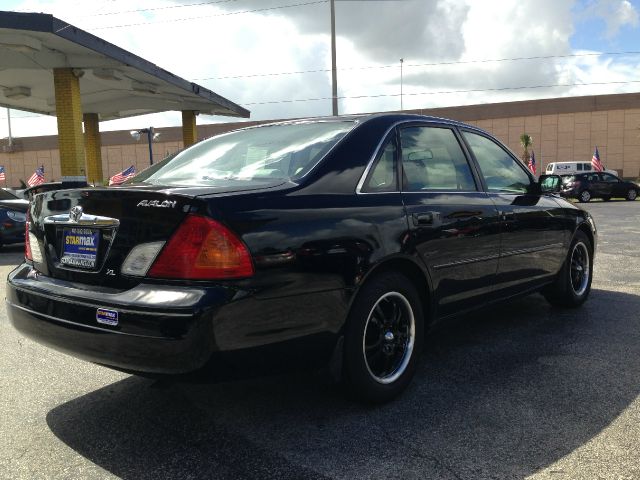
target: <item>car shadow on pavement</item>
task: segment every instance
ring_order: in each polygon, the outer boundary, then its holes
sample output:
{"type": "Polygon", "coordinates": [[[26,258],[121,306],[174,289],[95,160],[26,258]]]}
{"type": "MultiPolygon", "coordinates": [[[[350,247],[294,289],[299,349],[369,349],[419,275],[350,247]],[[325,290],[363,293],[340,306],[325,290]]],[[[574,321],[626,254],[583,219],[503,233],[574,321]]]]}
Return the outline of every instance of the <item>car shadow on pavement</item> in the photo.
{"type": "Polygon", "coordinates": [[[554,310],[538,294],[452,321],[430,334],[417,376],[403,396],[386,405],[374,407],[354,403],[323,375],[293,373],[214,384],[170,383],[134,377],[126,379],[60,405],[46,415],[52,433],[75,451],[113,474],[124,479],[171,478],[521,478],[541,470],[582,446],[614,421],[640,394],[640,330],[638,324],[639,296],[595,289],[586,305],[576,310],[554,310]]]}

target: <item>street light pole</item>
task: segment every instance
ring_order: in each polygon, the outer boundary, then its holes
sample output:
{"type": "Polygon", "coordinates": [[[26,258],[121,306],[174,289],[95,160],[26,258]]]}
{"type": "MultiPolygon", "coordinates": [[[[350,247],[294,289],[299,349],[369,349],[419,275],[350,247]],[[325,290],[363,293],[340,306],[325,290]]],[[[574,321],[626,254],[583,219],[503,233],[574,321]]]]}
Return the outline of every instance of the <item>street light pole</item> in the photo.
{"type": "Polygon", "coordinates": [[[336,54],[336,45],[335,22],[335,0],[330,0],[331,24],[331,43],[332,65],[332,115],[337,117],[338,113],[337,79],[336,54]]]}
{"type": "Polygon", "coordinates": [[[134,130],[130,131],[131,136],[138,141],[143,133],[147,135],[149,155],[150,165],[153,165],[153,155],[152,142],[160,136],[160,132],[155,132],[154,127],[144,128],[145,129],[134,130]]]}
{"type": "Polygon", "coordinates": [[[154,135],[154,128],[152,127],[147,128],[149,129],[145,129],[147,133],[148,145],[149,153],[150,165],[153,165],[153,156],[152,143],[154,135]]]}

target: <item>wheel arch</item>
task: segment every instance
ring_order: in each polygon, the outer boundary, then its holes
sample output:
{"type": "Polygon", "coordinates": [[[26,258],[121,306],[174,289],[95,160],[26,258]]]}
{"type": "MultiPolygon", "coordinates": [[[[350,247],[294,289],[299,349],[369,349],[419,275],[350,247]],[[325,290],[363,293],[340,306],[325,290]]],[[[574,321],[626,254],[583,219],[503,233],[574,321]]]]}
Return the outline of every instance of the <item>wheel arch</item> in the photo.
{"type": "Polygon", "coordinates": [[[410,256],[399,255],[390,257],[377,263],[370,269],[360,281],[356,289],[351,297],[347,311],[350,312],[354,301],[358,294],[361,287],[365,284],[372,278],[382,273],[389,272],[395,272],[400,273],[407,277],[416,288],[420,296],[423,313],[425,317],[425,327],[428,326],[433,318],[432,287],[431,280],[427,270],[418,260],[410,256]]]}
{"type": "Polygon", "coordinates": [[[595,256],[596,242],[596,237],[592,229],[586,221],[579,224],[574,233],[574,237],[577,231],[580,231],[584,233],[590,241],[592,250],[592,256],[595,256]]]}

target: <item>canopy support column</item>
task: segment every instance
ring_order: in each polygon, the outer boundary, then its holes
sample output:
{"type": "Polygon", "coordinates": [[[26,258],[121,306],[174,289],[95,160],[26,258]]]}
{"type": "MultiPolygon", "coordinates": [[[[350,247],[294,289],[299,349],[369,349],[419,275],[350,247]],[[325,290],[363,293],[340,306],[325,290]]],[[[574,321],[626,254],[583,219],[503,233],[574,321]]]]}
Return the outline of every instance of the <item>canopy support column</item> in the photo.
{"type": "Polygon", "coordinates": [[[196,111],[190,110],[182,110],[182,123],[183,143],[183,147],[186,148],[194,144],[197,140],[196,111]]]}
{"type": "Polygon", "coordinates": [[[82,126],[82,112],[79,79],[77,70],[70,68],[54,68],[54,81],[57,122],[58,126],[58,140],[60,155],[62,182],[64,186],[82,186],[86,185],[84,145],[82,126]]]}
{"type": "Polygon", "coordinates": [[[95,185],[102,184],[103,178],[101,151],[101,141],[99,129],[99,118],[97,113],[85,113],[83,116],[84,130],[84,135],[86,154],[87,180],[90,184],[95,185]]]}

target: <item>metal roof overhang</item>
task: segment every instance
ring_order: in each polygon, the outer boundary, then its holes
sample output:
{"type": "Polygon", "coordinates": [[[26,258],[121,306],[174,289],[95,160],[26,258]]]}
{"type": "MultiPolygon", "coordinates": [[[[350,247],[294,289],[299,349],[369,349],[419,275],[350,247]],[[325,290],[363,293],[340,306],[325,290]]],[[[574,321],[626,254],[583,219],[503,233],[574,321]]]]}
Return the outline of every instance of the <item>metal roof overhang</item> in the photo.
{"type": "Polygon", "coordinates": [[[8,12],[0,11],[0,105],[11,108],[55,116],[55,97],[53,75],[53,68],[74,68],[80,78],[81,101],[83,113],[97,113],[101,121],[159,112],[191,110],[207,114],[248,118],[250,114],[248,110],[205,88],[175,75],[142,58],[56,18],[49,14],[8,12]]]}

